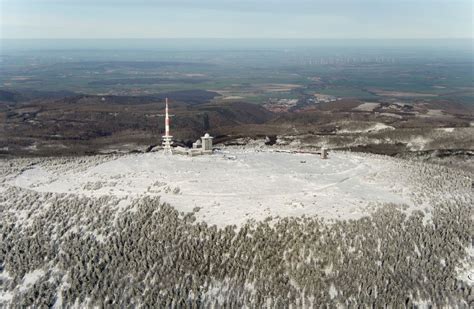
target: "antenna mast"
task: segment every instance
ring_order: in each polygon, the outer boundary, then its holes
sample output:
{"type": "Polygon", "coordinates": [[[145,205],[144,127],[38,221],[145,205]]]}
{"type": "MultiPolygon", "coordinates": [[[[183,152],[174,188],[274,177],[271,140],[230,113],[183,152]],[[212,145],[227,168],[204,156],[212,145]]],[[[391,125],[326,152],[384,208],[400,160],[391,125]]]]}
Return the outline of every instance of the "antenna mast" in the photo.
{"type": "Polygon", "coordinates": [[[172,138],[174,137],[170,135],[170,125],[169,127],[170,121],[169,117],[174,115],[169,115],[168,102],[168,98],[166,98],[165,105],[166,103],[165,112],[165,134],[162,138],[163,146],[163,153],[166,155],[172,155],[172,150],[171,146],[173,143],[172,138]]]}

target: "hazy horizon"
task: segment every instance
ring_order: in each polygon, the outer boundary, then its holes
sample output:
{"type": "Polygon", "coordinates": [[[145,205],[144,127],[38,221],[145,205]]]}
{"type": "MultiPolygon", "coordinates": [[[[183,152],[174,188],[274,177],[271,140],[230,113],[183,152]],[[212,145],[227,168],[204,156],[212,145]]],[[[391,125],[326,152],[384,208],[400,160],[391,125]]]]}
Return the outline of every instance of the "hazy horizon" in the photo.
{"type": "Polygon", "coordinates": [[[361,38],[368,39],[473,38],[472,2],[468,0],[413,0],[409,1],[367,0],[354,1],[348,0],[263,0],[259,1],[243,0],[205,0],[201,1],[181,0],[121,0],[117,1],[105,0],[60,1],[54,0],[0,0],[1,17],[0,24],[0,38],[48,39],[65,38],[85,39],[90,38],[112,38],[116,39],[131,38],[267,38],[278,39],[287,38],[352,39],[361,38]]]}
{"type": "Polygon", "coordinates": [[[31,49],[36,50],[49,49],[53,50],[60,49],[89,49],[93,50],[112,49],[205,49],[239,49],[254,48],[259,49],[276,48],[281,49],[294,48],[343,47],[365,48],[369,47],[386,48],[427,48],[458,49],[462,50],[473,51],[474,39],[469,38],[459,39],[366,39],[321,39],[281,38],[277,39],[267,38],[186,38],[156,38],[152,39],[132,38],[117,39],[111,38],[82,39],[74,38],[43,39],[39,38],[35,39],[24,39],[4,38],[0,40],[0,50],[16,50],[31,49]],[[130,45],[131,41],[135,44],[130,45]]]}

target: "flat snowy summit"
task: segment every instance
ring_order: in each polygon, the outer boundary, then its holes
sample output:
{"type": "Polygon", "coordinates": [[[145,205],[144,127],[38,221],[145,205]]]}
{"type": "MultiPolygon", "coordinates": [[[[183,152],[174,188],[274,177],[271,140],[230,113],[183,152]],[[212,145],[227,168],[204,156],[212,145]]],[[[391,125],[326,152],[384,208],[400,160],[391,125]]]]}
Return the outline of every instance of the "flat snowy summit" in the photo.
{"type": "MultiPolygon", "coordinates": [[[[191,157],[181,155],[165,156],[161,152],[115,156],[98,156],[69,159],[47,159],[31,165],[16,175],[8,178],[6,184],[42,192],[65,193],[93,196],[111,195],[122,198],[124,203],[130,203],[133,199],[148,195],[157,196],[181,212],[196,211],[196,218],[221,227],[233,224],[240,226],[249,219],[262,220],[271,217],[302,216],[318,216],[322,218],[339,220],[360,218],[389,203],[403,205],[406,210],[420,209],[429,212],[429,199],[443,194],[442,190],[430,193],[423,184],[429,181],[429,173],[419,173],[420,166],[411,162],[380,156],[338,152],[331,152],[329,159],[325,160],[314,154],[288,153],[269,150],[254,150],[230,149],[205,156],[191,157]]],[[[444,190],[451,190],[448,184],[444,190]]]]}
{"type": "Polygon", "coordinates": [[[361,305],[375,307],[469,307],[473,279],[472,218],[472,175],[461,170],[428,163],[367,154],[331,151],[326,161],[314,154],[305,154],[273,148],[238,148],[232,147],[203,156],[165,155],[159,152],[78,157],[0,159],[0,262],[0,307],[67,307],[80,308],[103,307],[283,307],[355,307],[361,305]]]}

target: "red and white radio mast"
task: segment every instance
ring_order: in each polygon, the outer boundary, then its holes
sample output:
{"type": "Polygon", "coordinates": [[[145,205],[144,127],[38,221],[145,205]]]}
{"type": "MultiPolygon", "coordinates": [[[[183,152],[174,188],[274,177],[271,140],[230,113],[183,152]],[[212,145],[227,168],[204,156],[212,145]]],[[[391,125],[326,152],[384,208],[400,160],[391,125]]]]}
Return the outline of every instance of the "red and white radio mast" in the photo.
{"type": "Polygon", "coordinates": [[[173,115],[169,115],[168,106],[168,98],[166,98],[165,119],[165,134],[162,138],[163,144],[164,154],[168,155],[172,155],[172,150],[171,145],[173,144],[172,137],[170,134],[170,125],[169,127],[170,121],[170,116],[174,116],[173,115]]]}

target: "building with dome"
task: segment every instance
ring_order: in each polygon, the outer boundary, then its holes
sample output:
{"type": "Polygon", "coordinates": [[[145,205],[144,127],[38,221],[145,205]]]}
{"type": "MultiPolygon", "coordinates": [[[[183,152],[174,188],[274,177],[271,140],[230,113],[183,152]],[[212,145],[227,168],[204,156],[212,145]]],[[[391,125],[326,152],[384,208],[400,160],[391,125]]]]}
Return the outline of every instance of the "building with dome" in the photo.
{"type": "Polygon", "coordinates": [[[207,154],[212,154],[213,150],[213,142],[212,144],[213,137],[212,137],[207,133],[199,139],[194,142],[192,146],[193,146],[192,149],[187,150],[186,153],[189,155],[193,156],[207,154]]]}

